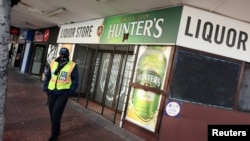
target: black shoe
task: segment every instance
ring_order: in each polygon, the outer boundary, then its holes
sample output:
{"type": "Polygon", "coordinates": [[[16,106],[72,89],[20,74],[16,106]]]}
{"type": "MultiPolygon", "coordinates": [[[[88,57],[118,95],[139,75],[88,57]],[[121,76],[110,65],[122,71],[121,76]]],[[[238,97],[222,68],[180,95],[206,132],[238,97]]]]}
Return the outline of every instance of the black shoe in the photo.
{"type": "Polygon", "coordinates": [[[51,136],[48,141],[57,141],[57,137],[53,136],[51,136]]]}

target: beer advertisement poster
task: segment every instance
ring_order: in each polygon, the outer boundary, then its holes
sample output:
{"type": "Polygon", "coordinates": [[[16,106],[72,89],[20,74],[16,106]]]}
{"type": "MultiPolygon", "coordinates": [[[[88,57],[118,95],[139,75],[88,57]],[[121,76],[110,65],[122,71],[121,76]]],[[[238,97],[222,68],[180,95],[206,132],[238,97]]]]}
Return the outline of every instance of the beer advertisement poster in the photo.
{"type": "MultiPolygon", "coordinates": [[[[163,89],[166,76],[166,71],[171,51],[171,46],[140,46],[136,65],[134,78],[133,79],[133,83],[137,83],[141,85],[158,89],[163,89]]],[[[161,94],[158,94],[151,91],[146,91],[142,89],[138,88],[132,88],[131,90],[128,107],[125,119],[129,121],[150,131],[154,132],[157,122],[157,118],[159,113],[159,109],[161,98],[161,94]]]]}

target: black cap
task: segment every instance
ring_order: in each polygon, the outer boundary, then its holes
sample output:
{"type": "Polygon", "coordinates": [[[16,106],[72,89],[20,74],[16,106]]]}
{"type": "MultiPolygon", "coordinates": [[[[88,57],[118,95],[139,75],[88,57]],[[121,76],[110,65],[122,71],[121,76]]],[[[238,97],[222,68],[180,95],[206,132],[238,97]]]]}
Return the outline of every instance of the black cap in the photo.
{"type": "Polygon", "coordinates": [[[62,47],[59,52],[60,55],[65,55],[69,56],[69,50],[67,48],[63,47],[62,47]]]}

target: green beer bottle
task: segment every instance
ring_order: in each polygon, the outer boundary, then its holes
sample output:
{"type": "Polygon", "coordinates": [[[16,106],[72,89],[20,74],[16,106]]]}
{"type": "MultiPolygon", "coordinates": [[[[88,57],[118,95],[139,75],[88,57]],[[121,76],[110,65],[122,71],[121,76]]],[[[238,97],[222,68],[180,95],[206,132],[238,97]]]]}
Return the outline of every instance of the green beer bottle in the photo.
{"type": "MultiPolygon", "coordinates": [[[[154,88],[161,89],[166,69],[166,64],[167,60],[165,55],[164,52],[165,47],[155,46],[147,46],[144,52],[140,57],[138,61],[135,77],[135,83],[136,83],[154,88]]],[[[132,98],[132,103],[135,114],[142,120],[144,121],[148,121],[152,119],[158,109],[158,106],[160,101],[160,95],[150,91],[145,91],[142,89],[134,88],[132,98]]]]}

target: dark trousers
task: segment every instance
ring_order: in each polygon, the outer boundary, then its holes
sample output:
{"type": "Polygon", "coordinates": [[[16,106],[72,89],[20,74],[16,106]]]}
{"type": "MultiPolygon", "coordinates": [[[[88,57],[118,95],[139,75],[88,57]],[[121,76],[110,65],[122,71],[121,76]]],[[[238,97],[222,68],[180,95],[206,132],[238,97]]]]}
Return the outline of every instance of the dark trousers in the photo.
{"type": "Polygon", "coordinates": [[[51,136],[58,136],[60,132],[61,122],[62,116],[66,105],[69,97],[69,94],[64,94],[58,95],[48,94],[48,103],[49,111],[51,122],[51,136]]]}

